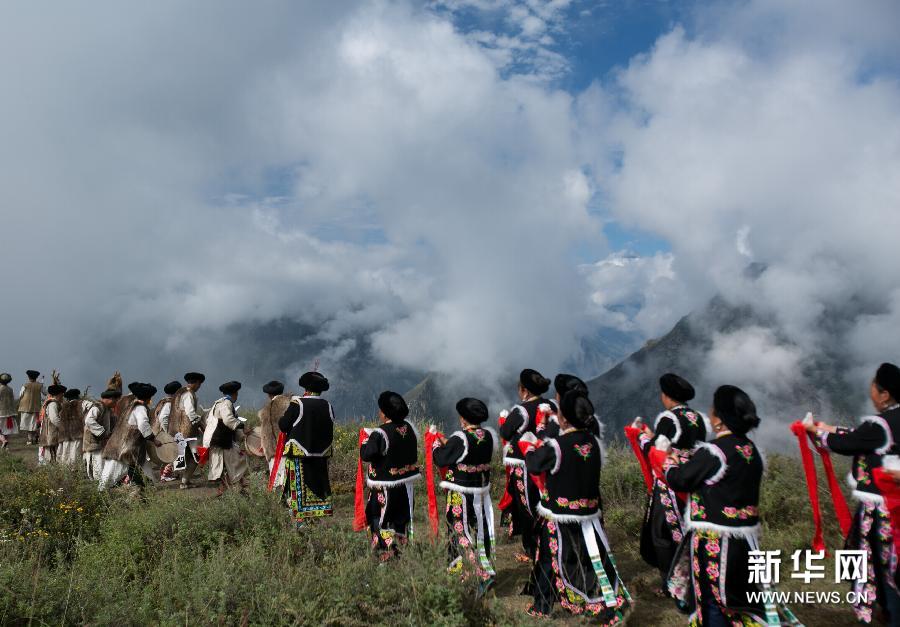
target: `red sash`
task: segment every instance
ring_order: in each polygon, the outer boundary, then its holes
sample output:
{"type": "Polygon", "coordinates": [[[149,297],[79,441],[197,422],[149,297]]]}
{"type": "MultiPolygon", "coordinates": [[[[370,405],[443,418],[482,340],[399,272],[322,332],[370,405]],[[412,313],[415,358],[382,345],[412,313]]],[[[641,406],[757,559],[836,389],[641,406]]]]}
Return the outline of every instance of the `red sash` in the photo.
{"type": "MultiPolygon", "coordinates": [[[[364,495],[365,484],[362,459],[359,456],[355,489],[353,531],[360,531],[366,528],[367,524],[365,512],[364,495]]],[[[361,448],[368,439],[369,435],[363,427],[359,431],[358,443],[361,448]]]]}
{"type": "Polygon", "coordinates": [[[274,460],[268,483],[267,490],[272,491],[275,482],[278,474],[280,465],[282,461],[286,435],[284,432],[279,432],[277,439],[274,460]]]}
{"type": "MultiPolygon", "coordinates": [[[[509,491],[511,468],[504,463],[505,475],[505,487],[503,495],[498,505],[498,509],[502,512],[509,508],[512,504],[512,497],[509,491]]],[[[508,415],[504,412],[502,412],[498,420],[499,427],[502,429],[508,415]]],[[[505,440],[501,440],[501,451],[504,450],[507,443],[505,440]]]]}
{"type": "MultiPolygon", "coordinates": [[[[438,534],[438,513],[433,463],[433,449],[434,443],[444,436],[441,432],[434,433],[427,431],[425,435],[425,456],[426,482],[428,506],[428,516],[433,538],[437,538],[438,534]]],[[[441,469],[442,479],[446,470],[441,469]]]]}
{"type": "Polygon", "coordinates": [[[875,468],[873,471],[873,477],[876,485],[884,498],[885,504],[889,512],[893,534],[893,540],[896,554],[900,555],[900,487],[892,475],[888,473],[882,468],[875,468]]]}
{"type": "Polygon", "coordinates": [[[640,464],[646,487],[648,493],[652,491],[653,481],[651,475],[651,470],[648,462],[641,449],[638,439],[642,430],[629,425],[624,427],[625,436],[640,464]]]}

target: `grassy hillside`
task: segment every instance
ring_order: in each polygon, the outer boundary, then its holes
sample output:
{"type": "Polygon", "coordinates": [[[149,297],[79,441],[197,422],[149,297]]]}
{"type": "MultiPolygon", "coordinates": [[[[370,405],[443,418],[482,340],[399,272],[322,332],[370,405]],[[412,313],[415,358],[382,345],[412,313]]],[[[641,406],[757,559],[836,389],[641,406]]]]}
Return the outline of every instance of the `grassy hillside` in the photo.
{"type": "MultiPolygon", "coordinates": [[[[295,532],[278,500],[263,489],[264,476],[258,463],[249,495],[233,493],[217,499],[209,488],[180,491],[169,485],[148,489],[140,499],[126,488],[102,495],[75,473],[62,468],[34,468],[34,451],[15,439],[12,452],[0,455],[0,624],[103,624],[430,625],[531,624],[523,612],[529,601],[518,594],[529,572],[512,558],[518,544],[499,540],[497,588],[484,600],[475,601],[472,587],[444,573],[446,555],[442,541],[432,545],[427,535],[424,489],[417,490],[417,539],[398,562],[380,565],[370,555],[365,535],[351,532],[352,496],[356,465],[356,427],[338,428],[332,473],[336,496],[336,518],[295,532]]],[[[608,453],[602,480],[607,526],[619,566],[637,602],[631,625],[677,625],[685,623],[669,602],[652,595],[657,576],[643,565],[638,554],[638,536],[645,499],[639,469],[630,452],[613,447],[608,453]]],[[[764,547],[783,549],[783,581],[792,549],[805,548],[811,534],[810,517],[800,465],[793,459],[772,455],[763,497],[764,547]]],[[[854,625],[849,607],[795,607],[798,616],[809,624],[854,625]]],[[[495,505],[502,489],[502,469],[496,468],[495,505]]],[[[829,547],[839,543],[835,525],[828,528],[829,547]]],[[[556,610],[563,624],[583,623],[556,610]]]]}

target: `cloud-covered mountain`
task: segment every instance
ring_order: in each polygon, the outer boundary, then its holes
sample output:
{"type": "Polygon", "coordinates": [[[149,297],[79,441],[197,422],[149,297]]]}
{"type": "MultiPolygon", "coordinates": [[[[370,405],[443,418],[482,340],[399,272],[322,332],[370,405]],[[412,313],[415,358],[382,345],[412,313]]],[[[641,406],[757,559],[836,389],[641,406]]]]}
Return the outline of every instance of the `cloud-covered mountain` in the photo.
{"type": "MultiPolygon", "coordinates": [[[[589,390],[612,437],[622,438],[622,427],[639,415],[651,422],[661,410],[658,379],[665,372],[676,372],[693,383],[698,393],[692,406],[704,412],[709,411],[715,387],[728,383],[744,388],[754,400],[763,419],[758,437],[769,446],[783,447],[788,439],[786,425],[809,411],[826,420],[846,424],[849,417],[866,410],[866,387],[846,367],[846,360],[840,353],[841,342],[819,346],[812,352],[801,351],[780,331],[775,318],[761,316],[748,306],[731,304],[724,297],[716,296],[707,305],[684,317],[666,335],[651,341],[610,370],[588,382],[589,390]]],[[[837,340],[850,326],[846,311],[834,311],[823,315],[822,323],[830,328],[837,340]]]]}

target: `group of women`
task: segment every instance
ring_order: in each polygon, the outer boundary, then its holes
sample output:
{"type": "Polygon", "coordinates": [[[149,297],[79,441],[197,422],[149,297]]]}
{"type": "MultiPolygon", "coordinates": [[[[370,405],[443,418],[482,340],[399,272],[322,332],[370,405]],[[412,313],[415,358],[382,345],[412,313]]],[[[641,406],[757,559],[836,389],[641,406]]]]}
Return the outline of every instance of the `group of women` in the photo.
{"type": "MultiPolygon", "coordinates": [[[[512,536],[522,537],[521,561],[531,564],[531,576],[522,593],[533,597],[527,613],[536,618],[549,617],[556,602],[571,613],[590,615],[606,626],[623,621],[634,602],[616,567],[605,528],[599,482],[603,459],[602,430],[584,382],[569,374],[554,379],[555,398],[546,398],[552,382],[533,370],[524,370],[519,377],[519,403],[501,415],[499,434],[484,424],[490,415],[484,402],[466,397],[456,405],[460,428],[447,437],[431,426],[425,437],[427,460],[442,472],[450,567],[478,577],[481,593],[493,585],[494,532],[490,488],[492,455],[502,446],[507,485],[499,508],[512,536]]],[[[653,475],[641,537],[641,555],[660,572],[659,595],[669,597],[694,626],[801,624],[790,609],[761,594],[769,589],[751,578],[751,553],[760,550],[760,496],[766,460],[750,435],[762,422],[748,393],[730,384],[716,388],[708,416],[689,407],[695,389],[683,378],[670,372],[659,379],[662,410],[652,425],[636,421],[638,449],[653,475]]],[[[853,457],[853,493],[859,502],[845,548],[866,552],[867,581],[854,583],[856,616],[865,624],[876,619],[879,605],[889,624],[900,624],[892,525],[887,505],[871,473],[898,452],[900,437],[900,368],[883,363],[871,381],[870,394],[877,415],[863,418],[857,428],[835,427],[820,421],[808,421],[807,428],[819,447],[853,457]]],[[[367,463],[365,517],[374,550],[385,560],[396,556],[412,534],[413,484],[421,475],[416,453],[419,437],[408,417],[409,410],[400,394],[386,391],[379,399],[381,425],[361,434],[360,459],[367,463]]]]}

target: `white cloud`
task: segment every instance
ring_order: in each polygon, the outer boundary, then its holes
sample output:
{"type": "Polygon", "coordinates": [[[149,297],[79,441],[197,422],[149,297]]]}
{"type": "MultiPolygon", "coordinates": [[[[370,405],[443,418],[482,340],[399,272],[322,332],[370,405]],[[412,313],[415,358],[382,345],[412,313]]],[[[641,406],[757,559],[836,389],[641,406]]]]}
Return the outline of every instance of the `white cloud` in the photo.
{"type": "MultiPolygon", "coordinates": [[[[0,221],[9,237],[0,251],[9,278],[3,350],[11,368],[35,363],[57,365],[73,376],[98,378],[114,364],[149,377],[172,366],[166,354],[193,344],[198,333],[216,333],[240,322],[265,322],[285,316],[316,324],[336,354],[353,350],[355,336],[372,334],[383,358],[411,367],[448,371],[478,366],[487,377],[524,362],[554,366],[573,350],[586,323],[587,295],[567,251],[578,241],[599,236],[599,224],[586,210],[592,191],[573,137],[573,97],[502,68],[483,47],[456,31],[447,17],[400,2],[346,2],[317,7],[286,2],[258,11],[237,3],[161,3],[136,9],[101,2],[86,10],[0,9],[0,63],[10,96],[0,103],[4,142],[0,147],[0,181],[6,194],[0,221]]],[[[543,10],[528,10],[542,21],[552,18],[543,10]]]]}
{"type": "Polygon", "coordinates": [[[900,21],[900,7],[883,1],[862,7],[843,3],[781,3],[762,0],[719,8],[703,16],[699,33],[691,36],[679,26],[659,39],[650,52],[634,59],[612,82],[582,94],[580,108],[595,127],[606,128],[608,142],[596,164],[600,186],[615,219],[663,238],[671,244],[681,289],[698,298],[718,292],[773,319],[790,343],[805,353],[824,347],[850,355],[845,369],[860,386],[882,360],[900,360],[883,320],[895,319],[898,304],[894,296],[900,277],[895,234],[900,230],[900,90],[895,63],[900,46],[883,25],[900,21]],[[749,256],[769,268],[755,283],[741,277],[749,256]],[[837,318],[843,326],[822,325],[837,318]]]}

